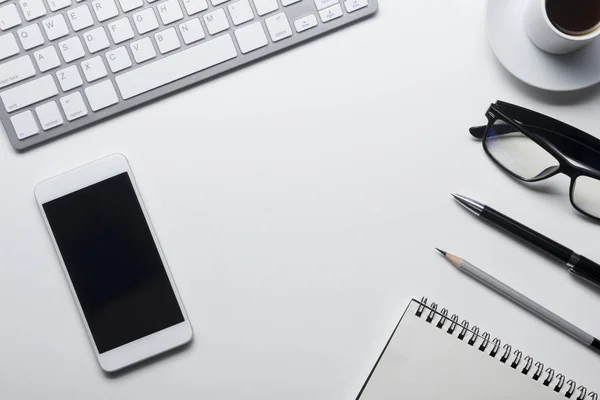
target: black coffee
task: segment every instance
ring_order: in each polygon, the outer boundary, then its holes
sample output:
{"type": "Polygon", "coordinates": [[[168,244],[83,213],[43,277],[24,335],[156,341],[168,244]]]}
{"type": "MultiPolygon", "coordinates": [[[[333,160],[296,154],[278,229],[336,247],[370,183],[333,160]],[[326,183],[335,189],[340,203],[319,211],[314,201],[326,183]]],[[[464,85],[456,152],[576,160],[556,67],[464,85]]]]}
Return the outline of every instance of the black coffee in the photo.
{"type": "Polygon", "coordinates": [[[584,35],[593,31],[599,27],[600,23],[600,0],[546,0],[546,11],[549,19],[556,28],[562,32],[569,35],[584,35]]]}

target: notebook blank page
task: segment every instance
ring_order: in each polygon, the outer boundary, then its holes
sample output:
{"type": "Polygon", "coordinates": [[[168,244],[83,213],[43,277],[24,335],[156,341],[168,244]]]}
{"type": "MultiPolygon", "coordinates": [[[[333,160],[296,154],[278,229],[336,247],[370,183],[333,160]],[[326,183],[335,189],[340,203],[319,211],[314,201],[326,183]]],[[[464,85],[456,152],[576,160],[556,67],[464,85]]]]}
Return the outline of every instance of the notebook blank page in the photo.
{"type": "Polygon", "coordinates": [[[542,381],[535,381],[521,374],[522,365],[516,370],[494,358],[468,345],[466,340],[462,341],[447,333],[446,329],[440,329],[425,321],[425,313],[421,319],[414,315],[419,303],[412,301],[393,337],[359,400],[440,399],[504,400],[513,398],[528,399],[565,399],[562,395],[555,393],[551,388],[543,386],[542,381]]]}

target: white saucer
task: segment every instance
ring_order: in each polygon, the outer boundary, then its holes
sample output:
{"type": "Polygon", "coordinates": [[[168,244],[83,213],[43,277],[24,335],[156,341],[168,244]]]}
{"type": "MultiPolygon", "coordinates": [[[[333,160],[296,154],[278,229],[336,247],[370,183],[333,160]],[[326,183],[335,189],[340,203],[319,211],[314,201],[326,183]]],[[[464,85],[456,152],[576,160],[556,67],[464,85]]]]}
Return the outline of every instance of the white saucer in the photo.
{"type": "Polygon", "coordinates": [[[529,39],[523,25],[523,12],[526,0],[487,0],[486,18],[487,32],[490,44],[496,56],[503,66],[517,78],[530,85],[542,89],[552,91],[573,91],[589,87],[600,82],[600,38],[595,40],[580,50],[564,55],[555,55],[544,52],[535,46],[529,39]]]}

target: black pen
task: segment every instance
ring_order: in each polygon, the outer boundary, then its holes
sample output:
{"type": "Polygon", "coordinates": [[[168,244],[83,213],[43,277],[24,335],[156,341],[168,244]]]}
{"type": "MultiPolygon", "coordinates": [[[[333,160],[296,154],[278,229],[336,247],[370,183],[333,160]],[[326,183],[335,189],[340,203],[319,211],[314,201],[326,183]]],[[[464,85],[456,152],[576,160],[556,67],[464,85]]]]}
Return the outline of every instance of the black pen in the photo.
{"type": "Polygon", "coordinates": [[[479,217],[504,230],[543,252],[552,256],[564,262],[569,269],[570,273],[600,288],[600,265],[582,256],[570,249],[512,219],[488,206],[461,195],[453,194],[452,196],[462,205],[479,217]]]}

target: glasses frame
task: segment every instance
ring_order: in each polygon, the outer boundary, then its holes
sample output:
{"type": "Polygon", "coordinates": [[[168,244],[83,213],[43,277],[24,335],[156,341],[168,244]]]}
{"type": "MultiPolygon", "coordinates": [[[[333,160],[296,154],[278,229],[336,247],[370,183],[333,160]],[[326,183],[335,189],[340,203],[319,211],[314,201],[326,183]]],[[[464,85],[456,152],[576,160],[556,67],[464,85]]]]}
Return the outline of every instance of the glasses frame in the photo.
{"type": "Polygon", "coordinates": [[[574,192],[577,179],[583,176],[600,181],[600,140],[589,134],[574,127],[540,113],[501,101],[491,104],[486,113],[487,125],[470,128],[470,132],[476,139],[481,140],[484,150],[494,163],[511,176],[526,183],[534,183],[548,179],[559,174],[565,174],[571,179],[569,194],[571,204],[577,211],[590,218],[600,222],[600,217],[589,213],[579,207],[574,200],[574,192]],[[487,145],[487,139],[492,128],[497,121],[501,121],[515,129],[505,133],[520,132],[545,150],[558,161],[559,165],[556,169],[538,178],[532,179],[526,179],[516,174],[499,162],[491,153],[487,145]],[[589,168],[584,168],[572,163],[569,158],[589,168]]]}

